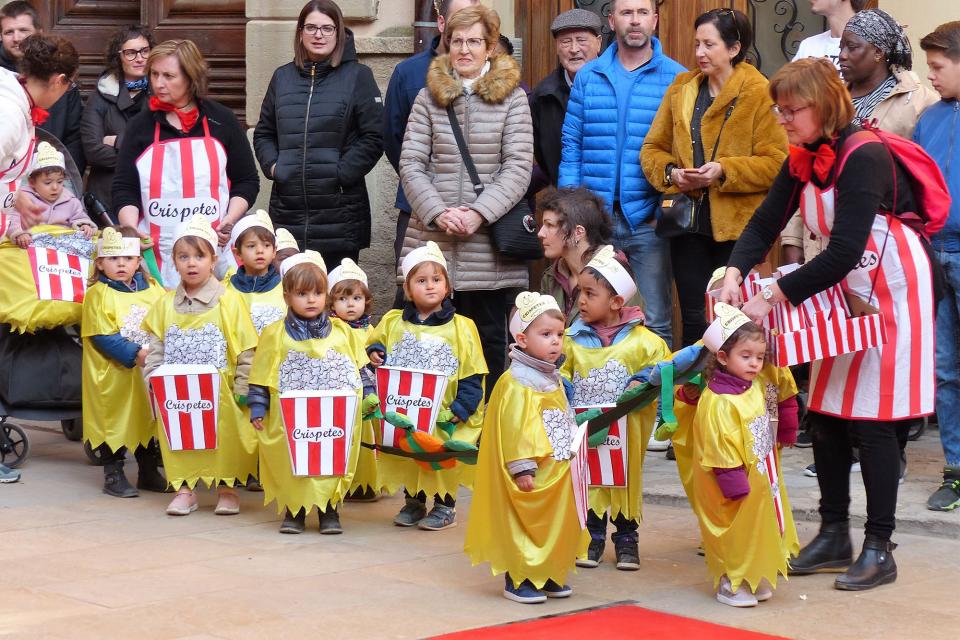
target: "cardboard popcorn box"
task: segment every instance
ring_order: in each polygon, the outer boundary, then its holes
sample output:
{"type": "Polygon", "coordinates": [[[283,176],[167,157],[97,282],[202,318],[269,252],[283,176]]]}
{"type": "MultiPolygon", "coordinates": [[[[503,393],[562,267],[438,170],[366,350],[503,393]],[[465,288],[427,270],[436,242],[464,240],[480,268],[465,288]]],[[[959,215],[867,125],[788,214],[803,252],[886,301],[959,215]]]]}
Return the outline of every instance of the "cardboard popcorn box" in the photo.
{"type": "Polygon", "coordinates": [[[588,461],[589,455],[587,428],[588,423],[585,422],[577,427],[571,446],[570,470],[576,509],[581,530],[586,528],[586,524],[589,507],[588,461]]]}
{"type": "MultiPolygon", "coordinates": [[[[720,288],[717,284],[718,280],[722,280],[725,267],[721,267],[715,271],[708,284],[705,296],[705,306],[706,320],[708,324],[712,323],[715,319],[714,304],[719,301],[720,288]]],[[[754,295],[754,284],[764,277],[756,271],[751,271],[744,279],[740,286],[741,296],[744,302],[754,295]]]]}
{"type": "Polygon", "coordinates": [[[38,300],[53,300],[82,303],[85,295],[87,278],[90,270],[90,260],[55,249],[29,247],[27,250],[34,279],[38,300]]]}
{"type": "Polygon", "coordinates": [[[359,402],[358,393],[348,390],[333,391],[298,391],[286,392],[280,395],[281,410],[287,441],[293,475],[305,477],[330,476],[342,476],[347,473],[351,452],[352,438],[359,402]]]}
{"type": "Polygon", "coordinates": [[[835,307],[832,313],[824,312],[816,312],[806,327],[800,330],[775,336],[775,361],[778,366],[785,367],[877,347],[886,343],[884,316],[880,312],[858,316],[849,316],[842,307],[835,307]]]}
{"type": "MultiPolygon", "coordinates": [[[[447,376],[441,372],[396,367],[382,366],[377,369],[377,393],[380,400],[382,413],[395,412],[406,416],[415,426],[416,430],[430,433],[434,428],[447,385],[447,376]]],[[[385,420],[381,422],[381,445],[398,447],[404,430],[396,428],[385,420]]]]}
{"type": "Polygon", "coordinates": [[[220,375],[216,368],[211,365],[162,365],[154,371],[149,380],[156,411],[160,417],[169,448],[173,451],[210,450],[217,448],[217,422],[219,405],[220,375]]]}
{"type": "MultiPolygon", "coordinates": [[[[588,448],[588,482],[590,486],[617,487],[627,487],[628,454],[627,427],[627,415],[611,424],[608,435],[604,443],[594,448],[588,448]]],[[[574,408],[575,413],[579,414],[597,407],[603,411],[611,410],[616,405],[594,405],[574,408]]]]}

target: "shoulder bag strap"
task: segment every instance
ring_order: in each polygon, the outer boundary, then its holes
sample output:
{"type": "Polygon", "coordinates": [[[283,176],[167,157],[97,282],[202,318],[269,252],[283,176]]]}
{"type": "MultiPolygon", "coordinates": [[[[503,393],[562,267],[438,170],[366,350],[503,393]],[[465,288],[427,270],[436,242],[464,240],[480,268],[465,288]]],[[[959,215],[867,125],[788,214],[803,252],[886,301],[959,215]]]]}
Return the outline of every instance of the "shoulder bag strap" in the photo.
{"type": "Polygon", "coordinates": [[[446,108],[447,113],[455,139],[476,194],[478,195],[483,192],[484,187],[480,179],[466,143],[463,133],[458,121],[452,101],[446,108]]]}
{"type": "Polygon", "coordinates": [[[715,144],[710,162],[714,162],[718,151],[720,139],[725,125],[731,116],[736,104],[737,100],[736,97],[731,103],[726,112],[719,131],[715,144]]]}

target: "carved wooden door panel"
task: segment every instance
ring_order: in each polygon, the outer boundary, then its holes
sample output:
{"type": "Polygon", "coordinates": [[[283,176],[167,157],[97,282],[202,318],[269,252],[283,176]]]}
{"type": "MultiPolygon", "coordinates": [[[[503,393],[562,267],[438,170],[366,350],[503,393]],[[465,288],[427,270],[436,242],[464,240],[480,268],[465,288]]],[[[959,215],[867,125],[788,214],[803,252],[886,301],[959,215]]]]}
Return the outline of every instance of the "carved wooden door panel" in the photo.
{"type": "Polygon", "coordinates": [[[81,63],[81,85],[85,94],[92,90],[103,68],[104,49],[112,33],[120,26],[137,23],[144,24],[152,29],[157,42],[172,39],[192,39],[209,62],[211,76],[209,96],[231,107],[242,121],[245,109],[245,0],[51,0],[36,3],[46,30],[70,39],[79,51],[81,63]]]}

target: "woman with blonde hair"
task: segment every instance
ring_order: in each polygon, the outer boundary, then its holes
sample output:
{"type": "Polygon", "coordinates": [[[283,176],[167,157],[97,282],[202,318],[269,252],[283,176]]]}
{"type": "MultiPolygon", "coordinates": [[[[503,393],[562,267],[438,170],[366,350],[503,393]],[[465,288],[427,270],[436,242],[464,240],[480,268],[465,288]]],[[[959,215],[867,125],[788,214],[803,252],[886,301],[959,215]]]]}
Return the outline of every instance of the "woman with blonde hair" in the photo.
{"type": "MultiPolygon", "coordinates": [[[[208,65],[195,44],[189,40],[168,40],[152,48],[147,59],[146,72],[150,85],[149,109],[141,112],[129,121],[121,146],[113,183],[113,206],[121,225],[134,226],[154,244],[164,287],[175,288],[180,281],[170,255],[176,231],[181,223],[196,213],[202,214],[216,228],[222,252],[229,240],[233,225],[253,205],[259,191],[259,178],[246,135],[234,113],[227,107],[207,97],[209,74],[208,65]]],[[[217,273],[222,277],[228,263],[220,259],[217,273]]]]}

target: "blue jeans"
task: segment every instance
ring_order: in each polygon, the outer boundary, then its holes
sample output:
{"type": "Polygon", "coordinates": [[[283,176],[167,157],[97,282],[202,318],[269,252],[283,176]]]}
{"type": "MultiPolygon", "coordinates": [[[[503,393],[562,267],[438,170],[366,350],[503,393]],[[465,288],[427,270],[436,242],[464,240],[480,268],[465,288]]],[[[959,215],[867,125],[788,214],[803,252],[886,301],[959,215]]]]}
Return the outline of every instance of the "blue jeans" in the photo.
{"type": "Polygon", "coordinates": [[[614,211],[614,228],[613,245],[626,255],[633,270],[639,293],[643,299],[647,327],[666,341],[667,345],[672,347],[672,279],[669,241],[657,237],[653,225],[642,223],[636,230],[632,229],[618,205],[614,211]]]}
{"type": "Polygon", "coordinates": [[[937,255],[945,276],[944,297],[939,304],[936,319],[936,408],[942,445],[947,465],[960,467],[960,382],[960,252],[951,252],[939,251],[937,255]]]}

